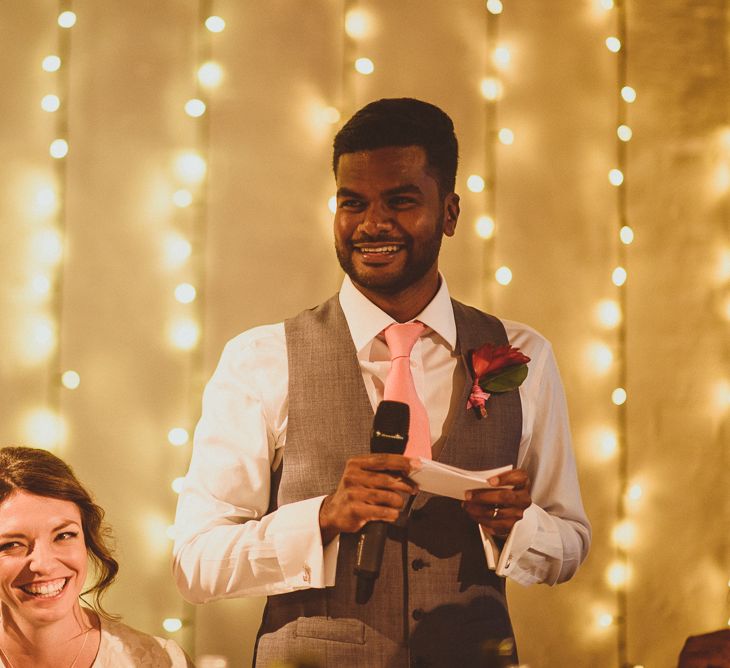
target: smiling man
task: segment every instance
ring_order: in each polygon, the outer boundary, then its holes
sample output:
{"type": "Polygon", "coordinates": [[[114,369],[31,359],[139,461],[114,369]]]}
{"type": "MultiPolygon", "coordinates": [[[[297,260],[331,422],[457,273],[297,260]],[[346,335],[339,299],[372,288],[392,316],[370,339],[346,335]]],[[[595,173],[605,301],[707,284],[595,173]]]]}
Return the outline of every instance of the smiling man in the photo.
{"type": "Polygon", "coordinates": [[[496,318],[451,299],[437,263],[442,240],[455,234],[460,200],[454,191],[458,149],[451,119],[434,105],[411,99],[386,99],[371,103],[354,115],[335,137],[333,161],[337,192],[334,234],[337,257],[346,275],[339,293],[321,305],[282,323],[252,329],[230,341],[206,390],[190,468],[178,505],[175,570],[180,591],[193,602],[252,595],[269,596],[259,633],[255,665],[302,660],[321,666],[487,666],[517,657],[505,597],[505,578],[524,584],[564,582],[573,575],[587,553],[591,535],[578,488],[564,396],[550,344],[530,327],[496,318]],[[464,502],[419,491],[409,475],[421,465],[415,453],[466,469],[481,470],[511,465],[515,468],[489,481],[499,489],[474,490],[464,502]],[[413,393],[405,400],[411,407],[410,439],[405,455],[369,453],[369,440],[374,410],[384,398],[395,398],[397,373],[413,393]],[[488,412],[466,408],[474,397],[483,402],[469,352],[483,347],[529,360],[527,377],[518,388],[488,397],[488,412]],[[372,520],[390,523],[380,574],[366,603],[356,598],[355,563],[359,531],[372,520]],[[404,368],[394,360],[411,356],[404,368]]]}

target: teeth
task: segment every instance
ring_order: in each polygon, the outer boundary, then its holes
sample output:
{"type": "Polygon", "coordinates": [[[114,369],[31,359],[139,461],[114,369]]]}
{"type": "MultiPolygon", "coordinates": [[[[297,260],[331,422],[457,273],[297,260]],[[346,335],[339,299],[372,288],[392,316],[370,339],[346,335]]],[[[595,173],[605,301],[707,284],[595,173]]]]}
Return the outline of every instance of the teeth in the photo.
{"type": "Polygon", "coordinates": [[[25,592],[32,595],[43,597],[51,597],[57,595],[64,588],[66,581],[64,578],[48,582],[35,584],[31,584],[21,587],[25,592]]]}
{"type": "Polygon", "coordinates": [[[391,246],[371,247],[363,248],[365,247],[358,247],[358,250],[363,253],[385,253],[396,252],[401,248],[395,244],[391,246]]]}

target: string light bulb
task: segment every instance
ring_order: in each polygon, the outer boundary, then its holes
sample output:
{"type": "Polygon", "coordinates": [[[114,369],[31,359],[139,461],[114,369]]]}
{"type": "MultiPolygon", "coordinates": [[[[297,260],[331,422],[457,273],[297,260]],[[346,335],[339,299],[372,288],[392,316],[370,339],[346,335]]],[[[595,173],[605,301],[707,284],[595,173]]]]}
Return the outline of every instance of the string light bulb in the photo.
{"type": "Polygon", "coordinates": [[[626,85],[621,88],[621,96],[624,101],[628,103],[632,103],[637,99],[637,94],[634,88],[630,86],[626,85]]]}
{"type": "Polygon", "coordinates": [[[619,235],[620,240],[624,245],[628,245],[632,243],[634,239],[634,233],[632,227],[625,225],[620,228],[619,235]]]}
{"type": "Polygon", "coordinates": [[[183,623],[181,619],[177,618],[167,618],[163,620],[162,625],[165,631],[172,633],[179,631],[183,627],[183,623]]]}
{"type": "Polygon", "coordinates": [[[499,0],[487,0],[486,5],[487,10],[491,13],[495,15],[502,13],[503,9],[503,3],[499,0]]]}
{"type": "Polygon", "coordinates": [[[170,234],[165,241],[164,246],[164,255],[167,266],[172,267],[177,267],[183,264],[190,256],[192,252],[192,246],[188,240],[175,234],[170,234]]]}
{"type": "Polygon", "coordinates": [[[483,239],[489,239],[494,235],[495,229],[495,223],[492,217],[486,215],[482,215],[477,219],[475,227],[478,236],[483,239]]]}
{"type": "Polygon", "coordinates": [[[212,88],[217,86],[221,83],[223,76],[223,71],[221,67],[217,62],[209,61],[200,66],[197,73],[198,80],[202,86],[212,88]]]}
{"type": "Polygon", "coordinates": [[[615,526],[612,532],[612,538],[614,543],[619,547],[625,550],[631,548],[635,544],[636,536],[636,527],[633,521],[625,519],[615,526]]]}
{"type": "Polygon", "coordinates": [[[177,285],[174,292],[175,298],[178,302],[185,304],[192,303],[196,297],[196,289],[191,283],[182,283],[177,285]]]}
{"type": "Polygon", "coordinates": [[[205,160],[199,155],[193,152],[185,152],[178,157],[175,163],[175,169],[178,176],[183,182],[194,184],[200,182],[204,178],[207,168],[205,160]]]}
{"type": "Polygon", "coordinates": [[[627,391],[623,388],[619,387],[614,389],[611,396],[612,403],[617,406],[621,406],[626,402],[627,398],[627,391]]]}
{"type": "Polygon", "coordinates": [[[60,100],[58,96],[53,94],[48,94],[43,97],[41,101],[41,107],[44,111],[49,112],[53,112],[57,111],[60,107],[60,100]]]}
{"type": "Polygon", "coordinates": [[[617,135],[620,140],[626,142],[630,141],[632,137],[633,133],[630,127],[625,124],[620,124],[617,129],[617,135]]]}
{"type": "Polygon", "coordinates": [[[501,285],[506,286],[511,282],[513,276],[511,271],[509,267],[505,266],[500,266],[495,272],[495,278],[497,282],[501,285]]]}
{"type": "Polygon", "coordinates": [[[607,581],[612,588],[617,589],[622,589],[627,585],[629,578],[629,570],[628,565],[619,561],[617,561],[609,565],[606,574],[607,581]]]}
{"type": "Polygon", "coordinates": [[[489,101],[496,101],[502,98],[503,92],[503,84],[497,77],[484,77],[480,83],[480,90],[483,97],[489,101]]]}
{"type": "Polygon", "coordinates": [[[59,15],[57,21],[59,26],[66,29],[70,28],[74,26],[77,20],[76,14],[72,11],[67,10],[62,12],[59,15]]]}
{"type": "Polygon", "coordinates": [[[61,66],[61,60],[59,56],[52,54],[45,57],[42,62],[42,69],[47,72],[55,72],[59,70],[61,66]]]}
{"type": "Polygon", "coordinates": [[[192,350],[198,343],[200,332],[198,324],[194,320],[187,318],[180,318],[172,323],[170,330],[170,341],[175,347],[181,350],[192,350]]]}
{"type": "Polygon", "coordinates": [[[628,489],[626,495],[627,499],[634,502],[638,501],[642,498],[643,494],[643,490],[642,486],[638,483],[633,483],[628,489]]]}
{"type": "Polygon", "coordinates": [[[180,427],[176,427],[171,429],[168,433],[168,442],[172,445],[178,447],[182,446],[188,443],[189,439],[189,435],[188,431],[184,428],[180,427]]]}
{"type": "Polygon", "coordinates": [[[602,300],[597,304],[596,313],[598,322],[604,327],[610,329],[614,328],[620,324],[622,317],[620,305],[617,301],[609,299],[602,300]]]}
{"type": "Polygon", "coordinates": [[[52,450],[61,445],[65,438],[65,426],[64,422],[59,414],[48,409],[37,409],[29,413],[25,419],[25,432],[27,440],[32,443],[37,447],[48,450],[52,450]]]}
{"type": "Polygon", "coordinates": [[[337,197],[334,195],[328,199],[328,207],[329,211],[333,214],[336,213],[337,207],[337,197]]]}
{"type": "Polygon", "coordinates": [[[606,460],[613,458],[617,452],[618,446],[618,439],[616,433],[612,430],[607,428],[599,430],[596,434],[597,451],[601,459],[606,460]]]}
{"type": "Polygon", "coordinates": [[[61,378],[61,382],[64,387],[70,390],[74,390],[79,387],[81,381],[80,376],[77,371],[71,370],[67,370],[62,374],[61,378]]]}
{"type": "Polygon", "coordinates": [[[361,74],[365,75],[369,75],[374,72],[375,68],[373,61],[369,58],[365,57],[361,57],[356,60],[354,66],[356,71],[361,74]]]}
{"type": "Polygon", "coordinates": [[[627,279],[627,272],[625,268],[619,266],[614,269],[612,273],[612,281],[615,286],[620,287],[626,283],[627,279]]]}
{"type": "Polygon", "coordinates": [[[618,38],[614,36],[610,36],[605,40],[606,48],[613,53],[617,53],[621,48],[621,42],[618,38]]]}
{"type": "Polygon", "coordinates": [[[501,128],[498,133],[498,137],[500,142],[504,145],[512,145],[514,142],[514,133],[511,129],[507,128],[501,128]]]}
{"type": "Polygon", "coordinates": [[[219,16],[213,15],[208,17],[205,21],[205,26],[210,32],[214,33],[218,33],[222,32],[225,28],[226,24],[225,20],[219,16]]]}
{"type": "Polygon", "coordinates": [[[64,158],[68,154],[69,148],[67,141],[63,139],[56,139],[52,141],[49,147],[49,152],[52,157],[56,159],[60,159],[64,158]]]}
{"type": "Polygon", "coordinates": [[[597,624],[600,628],[609,628],[614,622],[614,618],[612,614],[605,612],[600,614],[599,614],[596,620],[597,624]]]}
{"type": "Polygon", "coordinates": [[[179,189],[173,193],[172,198],[173,203],[180,208],[184,208],[189,206],[193,201],[193,195],[189,190],[185,189],[179,189]]]}
{"type": "Polygon", "coordinates": [[[483,176],[472,174],[467,179],[467,187],[470,191],[474,193],[479,193],[484,191],[486,185],[483,176]]]}
{"type": "Polygon", "coordinates": [[[185,103],[184,107],[186,114],[192,117],[196,118],[201,116],[205,113],[206,109],[206,105],[202,100],[195,98],[189,100],[185,103]]]}
{"type": "Polygon", "coordinates": [[[616,168],[612,168],[609,172],[608,178],[610,183],[615,186],[620,186],[624,180],[624,176],[621,170],[616,168]]]}
{"type": "Polygon", "coordinates": [[[182,490],[185,480],[185,476],[181,477],[178,477],[173,480],[171,484],[171,488],[176,494],[180,494],[182,490]]]}
{"type": "Polygon", "coordinates": [[[347,12],[345,19],[345,31],[350,38],[357,40],[367,37],[370,32],[371,26],[371,19],[369,14],[364,10],[360,8],[354,8],[347,12]]]}
{"type": "Polygon", "coordinates": [[[496,67],[503,69],[507,67],[510,63],[511,59],[511,54],[509,48],[505,46],[499,46],[495,48],[492,56],[492,60],[496,67]]]}

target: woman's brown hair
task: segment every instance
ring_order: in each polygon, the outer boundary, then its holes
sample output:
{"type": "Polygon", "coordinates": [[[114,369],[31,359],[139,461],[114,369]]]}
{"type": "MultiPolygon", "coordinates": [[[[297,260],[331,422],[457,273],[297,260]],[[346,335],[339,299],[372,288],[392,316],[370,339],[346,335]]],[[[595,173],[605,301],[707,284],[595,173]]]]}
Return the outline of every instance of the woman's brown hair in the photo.
{"type": "Polygon", "coordinates": [[[93,609],[106,617],[113,617],[101,606],[101,598],[114,579],[118,571],[118,565],[107,544],[111,533],[103,521],[104,510],[94,503],[91,496],[75,476],[71,468],[59,458],[47,451],[28,447],[0,447],[0,504],[17,491],[23,491],[40,496],[72,502],[79,508],[87,551],[95,568],[96,581],[84,594],[91,593],[93,609]]]}

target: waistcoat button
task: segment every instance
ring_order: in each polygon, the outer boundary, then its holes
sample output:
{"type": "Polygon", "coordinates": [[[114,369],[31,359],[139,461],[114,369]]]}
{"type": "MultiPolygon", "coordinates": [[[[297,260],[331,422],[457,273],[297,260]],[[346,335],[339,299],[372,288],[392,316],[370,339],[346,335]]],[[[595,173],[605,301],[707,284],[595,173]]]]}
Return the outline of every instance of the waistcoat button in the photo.
{"type": "Polygon", "coordinates": [[[420,609],[414,609],[412,613],[412,615],[413,619],[417,621],[421,620],[424,616],[424,614],[425,614],[423,610],[419,608],[420,609]]]}
{"type": "Polygon", "coordinates": [[[418,571],[426,566],[426,564],[422,559],[418,558],[412,561],[411,565],[414,571],[418,571]]]}

